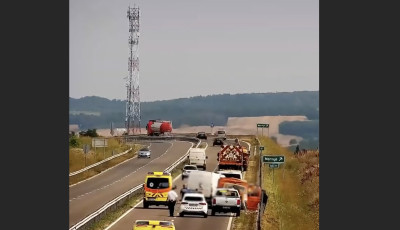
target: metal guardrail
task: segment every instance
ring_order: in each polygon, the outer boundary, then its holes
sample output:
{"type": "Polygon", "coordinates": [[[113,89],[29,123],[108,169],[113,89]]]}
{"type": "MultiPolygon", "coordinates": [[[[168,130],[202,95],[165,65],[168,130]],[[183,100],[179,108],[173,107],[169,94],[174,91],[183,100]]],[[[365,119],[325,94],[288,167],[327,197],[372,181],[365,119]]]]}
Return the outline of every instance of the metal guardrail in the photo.
{"type": "Polygon", "coordinates": [[[73,172],[69,174],[70,177],[78,174],[88,170],[92,168],[108,161],[125,154],[132,150],[132,148],[130,148],[130,149],[126,151],[119,154],[117,154],[113,156],[101,161],[84,168],[80,170],[73,172]]]}
{"type": "MultiPolygon", "coordinates": [[[[199,142],[199,139],[193,137],[181,136],[167,136],[163,137],[139,136],[124,136],[122,137],[118,137],[118,139],[122,139],[127,142],[130,141],[158,141],[156,140],[165,141],[176,140],[193,142],[194,143],[199,142]]],[[[125,154],[132,150],[132,148],[124,152],[113,156],[89,166],[77,171],[73,172],[69,174],[69,177],[73,176],[88,170],[99,165],[125,154]]]]}
{"type": "MultiPolygon", "coordinates": [[[[139,193],[143,193],[143,184],[140,184],[121,195],[112,200],[96,211],[83,219],[76,224],[72,226],[69,230],[78,230],[76,229],[82,230],[94,223],[102,217],[108,212],[115,209],[124,203],[128,199],[134,196],[139,193]]],[[[165,169],[164,171],[170,172],[177,166],[186,159],[189,153],[189,149],[186,154],[185,154],[170,166],[165,169]]],[[[197,142],[196,148],[201,142],[198,138],[184,137],[176,137],[169,140],[177,140],[184,141],[197,142]]],[[[153,140],[156,140],[160,138],[150,138],[153,140]]]]}

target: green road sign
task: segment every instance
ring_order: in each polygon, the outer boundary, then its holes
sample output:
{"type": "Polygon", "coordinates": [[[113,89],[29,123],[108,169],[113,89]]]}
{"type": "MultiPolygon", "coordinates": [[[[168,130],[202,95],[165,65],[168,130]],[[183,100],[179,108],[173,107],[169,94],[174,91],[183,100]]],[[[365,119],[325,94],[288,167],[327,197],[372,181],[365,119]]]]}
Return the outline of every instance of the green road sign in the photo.
{"type": "Polygon", "coordinates": [[[265,163],[284,163],[284,156],[280,156],[268,155],[263,155],[262,158],[262,162],[265,163]]]}
{"type": "Polygon", "coordinates": [[[268,128],[269,126],[269,124],[264,124],[258,123],[257,126],[257,128],[268,128]]]}
{"type": "Polygon", "coordinates": [[[279,164],[275,163],[271,164],[269,164],[269,168],[278,168],[279,166],[279,164]]]}
{"type": "Polygon", "coordinates": [[[259,149],[260,150],[264,150],[264,146],[260,146],[259,149]]]}

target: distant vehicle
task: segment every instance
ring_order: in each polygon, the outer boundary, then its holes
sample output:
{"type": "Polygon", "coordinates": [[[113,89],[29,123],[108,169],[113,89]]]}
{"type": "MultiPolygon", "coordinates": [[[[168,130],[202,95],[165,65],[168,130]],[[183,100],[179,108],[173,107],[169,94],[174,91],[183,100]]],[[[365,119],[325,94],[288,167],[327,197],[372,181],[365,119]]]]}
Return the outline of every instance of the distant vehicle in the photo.
{"type": "Polygon", "coordinates": [[[145,158],[150,158],[151,154],[151,150],[147,147],[143,147],[143,148],[139,150],[138,154],[138,158],[147,157],[145,158]]]}
{"type": "Polygon", "coordinates": [[[149,120],[149,121],[146,126],[147,134],[148,136],[152,136],[167,135],[171,134],[172,130],[172,123],[171,121],[163,120],[149,120]]]}
{"type": "Polygon", "coordinates": [[[222,139],[225,140],[226,140],[226,131],[224,130],[218,130],[217,133],[217,137],[222,139]]]}
{"type": "Polygon", "coordinates": [[[195,165],[198,167],[200,167],[204,169],[202,170],[206,170],[206,159],[208,159],[208,156],[206,156],[205,149],[206,148],[190,148],[188,157],[189,159],[189,164],[191,165],[195,165]]]}
{"type": "Polygon", "coordinates": [[[145,230],[149,229],[156,230],[165,230],[166,228],[170,230],[175,230],[175,226],[173,222],[171,221],[161,220],[163,221],[157,220],[136,220],[133,227],[133,230],[145,230]]]}
{"type": "Polygon", "coordinates": [[[221,174],[228,178],[244,179],[243,178],[242,171],[238,170],[222,170],[215,172],[221,174]]]}
{"type": "Polygon", "coordinates": [[[182,169],[182,177],[181,175],[182,181],[185,177],[186,179],[192,171],[197,171],[198,169],[196,165],[185,165],[182,169]]]}
{"type": "Polygon", "coordinates": [[[216,194],[213,196],[212,201],[211,209],[212,209],[211,215],[213,216],[217,213],[215,212],[219,212],[228,213],[226,212],[236,213],[236,217],[240,216],[241,204],[241,200],[239,192],[236,189],[232,188],[217,188],[216,194]]]}
{"type": "Polygon", "coordinates": [[[205,198],[204,194],[200,193],[185,193],[185,194],[182,199],[181,204],[179,208],[179,216],[182,217],[185,215],[201,215],[205,218],[209,217],[208,216],[208,205],[205,199],[205,198]]]}
{"type": "Polygon", "coordinates": [[[196,136],[197,138],[202,139],[203,139],[207,140],[207,136],[205,132],[198,132],[196,136]]]}
{"type": "Polygon", "coordinates": [[[222,146],[224,144],[222,139],[218,138],[215,138],[213,142],[213,146],[218,145],[222,146]]]}
{"type": "Polygon", "coordinates": [[[217,168],[218,170],[225,169],[232,169],[236,170],[247,171],[248,163],[250,154],[246,151],[245,153],[240,145],[225,145],[227,146],[222,146],[222,148],[217,154],[218,165],[217,168]]]}

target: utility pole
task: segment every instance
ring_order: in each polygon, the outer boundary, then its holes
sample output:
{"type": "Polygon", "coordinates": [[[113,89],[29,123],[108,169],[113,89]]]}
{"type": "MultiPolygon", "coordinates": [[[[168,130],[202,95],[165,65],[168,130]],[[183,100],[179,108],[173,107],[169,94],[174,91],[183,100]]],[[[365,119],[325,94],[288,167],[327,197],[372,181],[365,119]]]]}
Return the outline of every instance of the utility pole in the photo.
{"type": "Polygon", "coordinates": [[[140,125],[140,121],[141,117],[140,112],[140,103],[139,80],[139,59],[138,55],[139,31],[139,20],[140,14],[139,7],[133,6],[135,7],[128,7],[127,16],[129,20],[129,38],[128,42],[130,51],[128,61],[128,67],[129,75],[126,83],[127,91],[126,114],[125,123],[127,135],[129,135],[131,127],[133,134],[141,132],[140,125]]]}

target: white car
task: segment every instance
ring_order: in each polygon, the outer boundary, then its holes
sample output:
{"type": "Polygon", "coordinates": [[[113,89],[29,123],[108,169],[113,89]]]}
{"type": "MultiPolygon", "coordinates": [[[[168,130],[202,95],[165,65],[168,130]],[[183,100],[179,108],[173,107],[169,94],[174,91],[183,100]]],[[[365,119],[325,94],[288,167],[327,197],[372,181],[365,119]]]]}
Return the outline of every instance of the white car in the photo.
{"type": "Polygon", "coordinates": [[[184,197],[182,199],[179,210],[179,216],[182,217],[185,215],[201,215],[205,218],[209,217],[208,216],[208,205],[203,194],[199,193],[185,193],[184,197]]]}
{"type": "Polygon", "coordinates": [[[184,167],[182,169],[182,174],[181,178],[183,181],[183,179],[188,177],[190,174],[190,172],[195,171],[199,170],[198,169],[196,165],[184,165],[184,167]]]}
{"type": "Polygon", "coordinates": [[[151,150],[147,147],[143,147],[145,148],[140,149],[138,153],[138,158],[144,157],[149,158],[150,158],[151,154],[151,150]]]}

